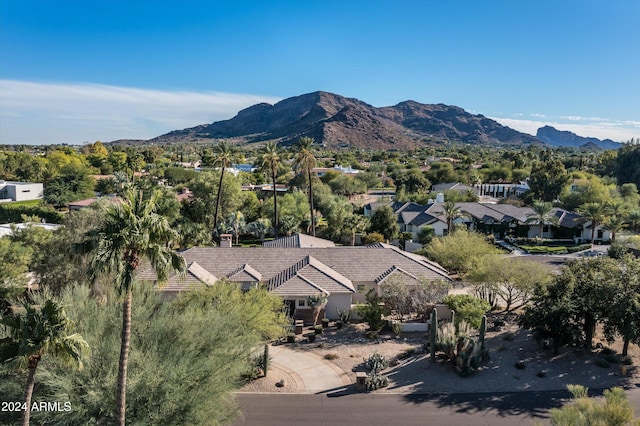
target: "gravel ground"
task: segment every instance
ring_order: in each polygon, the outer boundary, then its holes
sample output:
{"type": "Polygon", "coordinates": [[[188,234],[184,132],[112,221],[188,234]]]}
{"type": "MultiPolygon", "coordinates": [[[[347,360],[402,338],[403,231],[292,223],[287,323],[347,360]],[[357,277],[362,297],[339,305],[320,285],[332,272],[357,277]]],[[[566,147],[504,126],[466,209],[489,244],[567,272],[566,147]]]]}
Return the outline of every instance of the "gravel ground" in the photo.
{"type": "MultiPolygon", "coordinates": [[[[554,356],[551,349],[543,349],[526,330],[521,330],[512,322],[501,329],[488,331],[486,335],[486,345],[489,352],[489,361],[478,371],[467,377],[460,377],[452,365],[440,357],[433,363],[421,345],[427,338],[424,333],[406,333],[397,338],[388,332],[375,340],[367,339],[364,334],[365,328],[362,324],[349,325],[339,331],[331,327],[313,343],[306,343],[299,335],[297,343],[287,345],[293,350],[310,351],[322,357],[328,356],[332,362],[350,375],[355,382],[355,370],[363,370],[363,358],[377,352],[396,362],[383,372],[389,379],[389,386],[376,392],[412,393],[498,392],[530,390],[537,391],[565,389],[567,384],[581,384],[590,388],[628,387],[640,382],[640,373],[635,365],[640,358],[640,350],[633,344],[629,350],[634,363],[623,372],[621,364],[612,364],[607,368],[596,365],[596,361],[604,359],[603,346],[620,351],[620,342],[610,345],[600,339],[595,339],[596,349],[591,353],[573,348],[561,348],[559,356],[554,356]],[[397,357],[409,350],[414,352],[399,361],[397,357]],[[514,366],[519,361],[524,361],[525,369],[518,369],[514,366]]],[[[295,384],[286,373],[272,368],[267,379],[259,379],[241,390],[261,392],[296,392],[295,384]],[[286,388],[276,388],[275,383],[283,377],[287,382],[286,388]]]]}

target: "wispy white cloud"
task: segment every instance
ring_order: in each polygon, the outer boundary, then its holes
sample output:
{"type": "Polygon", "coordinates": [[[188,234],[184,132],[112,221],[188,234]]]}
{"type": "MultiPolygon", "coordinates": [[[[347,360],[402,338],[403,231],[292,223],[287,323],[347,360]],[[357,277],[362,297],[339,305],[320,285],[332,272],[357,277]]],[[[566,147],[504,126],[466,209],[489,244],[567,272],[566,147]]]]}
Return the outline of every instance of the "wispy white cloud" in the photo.
{"type": "Polygon", "coordinates": [[[624,142],[634,138],[640,137],[640,121],[618,121],[596,117],[578,117],[574,116],[546,117],[546,119],[536,119],[539,114],[529,114],[533,119],[527,119],[519,118],[521,114],[514,114],[513,117],[490,117],[500,123],[519,131],[533,135],[537,133],[537,129],[546,125],[551,126],[559,130],[572,132],[580,136],[587,137],[594,137],[600,139],[609,139],[620,142],[624,142]]]}
{"type": "Polygon", "coordinates": [[[98,140],[108,141],[123,138],[148,139],[170,131],[230,118],[240,110],[260,102],[276,103],[279,98],[246,94],[215,92],[202,93],[186,91],[154,90],[81,83],[70,84],[44,83],[10,80],[0,80],[0,143],[79,143],[98,140]]]}

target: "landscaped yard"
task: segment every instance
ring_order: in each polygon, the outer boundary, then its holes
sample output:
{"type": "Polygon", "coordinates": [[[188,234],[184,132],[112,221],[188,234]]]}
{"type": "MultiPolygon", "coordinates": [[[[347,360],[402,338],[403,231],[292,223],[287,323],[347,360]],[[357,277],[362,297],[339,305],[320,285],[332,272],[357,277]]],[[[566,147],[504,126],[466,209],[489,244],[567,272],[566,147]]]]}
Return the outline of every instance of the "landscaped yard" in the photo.
{"type": "MultiPolygon", "coordinates": [[[[594,339],[595,348],[592,353],[572,347],[561,348],[559,355],[554,356],[551,349],[543,349],[527,331],[519,329],[515,322],[515,316],[510,316],[503,327],[489,328],[486,335],[486,344],[489,354],[489,361],[478,371],[467,377],[460,377],[453,366],[440,355],[433,363],[422,345],[427,339],[425,333],[404,333],[397,338],[390,332],[383,332],[378,339],[370,340],[365,337],[365,324],[350,324],[340,330],[330,327],[321,334],[313,344],[298,336],[296,343],[286,345],[295,351],[310,352],[331,362],[348,374],[355,383],[355,371],[363,370],[363,359],[376,352],[390,359],[390,367],[382,372],[389,378],[389,386],[375,392],[415,393],[496,392],[526,390],[563,390],[567,384],[581,384],[591,388],[599,388],[617,386],[628,386],[638,381],[638,373],[635,364],[640,358],[640,350],[634,346],[630,347],[631,366],[624,365],[617,354],[621,348],[620,341],[610,345],[600,338],[594,339]],[[524,368],[518,369],[515,364],[521,361],[524,368]]],[[[244,387],[244,391],[278,391],[295,392],[295,389],[277,389],[273,384],[283,373],[272,367],[268,383],[264,378],[244,387]]],[[[290,379],[286,383],[295,383],[290,379]]]]}

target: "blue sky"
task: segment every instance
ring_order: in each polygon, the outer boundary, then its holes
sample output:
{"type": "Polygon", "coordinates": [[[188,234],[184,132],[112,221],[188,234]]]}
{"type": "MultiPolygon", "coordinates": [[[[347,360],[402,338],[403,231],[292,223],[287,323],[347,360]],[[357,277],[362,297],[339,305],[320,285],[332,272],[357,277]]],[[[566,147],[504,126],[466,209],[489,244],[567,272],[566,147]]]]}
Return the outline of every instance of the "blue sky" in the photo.
{"type": "Polygon", "coordinates": [[[640,0],[499,0],[386,1],[370,0],[240,1],[67,1],[0,0],[0,143],[76,143],[123,138],[150,138],[173,130],[230,118],[243,108],[262,101],[273,103],[288,97],[321,90],[359,99],[375,106],[393,105],[404,100],[457,105],[473,113],[483,114],[519,130],[532,133],[545,123],[583,135],[624,141],[640,135],[640,0]]]}

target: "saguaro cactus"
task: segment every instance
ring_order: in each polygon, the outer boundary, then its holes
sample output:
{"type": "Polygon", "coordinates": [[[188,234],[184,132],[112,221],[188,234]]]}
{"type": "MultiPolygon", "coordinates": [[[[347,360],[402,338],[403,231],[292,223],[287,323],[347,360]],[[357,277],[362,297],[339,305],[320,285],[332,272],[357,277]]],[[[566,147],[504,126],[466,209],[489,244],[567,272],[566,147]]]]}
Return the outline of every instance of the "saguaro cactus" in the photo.
{"type": "Polygon", "coordinates": [[[481,350],[482,351],[484,352],[485,348],[485,342],[486,322],[487,320],[486,315],[483,315],[479,331],[479,336],[478,338],[481,350]]]}
{"type": "Polygon", "coordinates": [[[437,319],[437,310],[434,308],[431,315],[430,338],[430,357],[432,362],[435,362],[436,343],[437,337],[438,320],[437,319]]]}
{"type": "Polygon", "coordinates": [[[268,344],[265,344],[263,354],[262,367],[263,365],[264,376],[267,377],[268,368],[269,362],[269,348],[268,344]]]}

